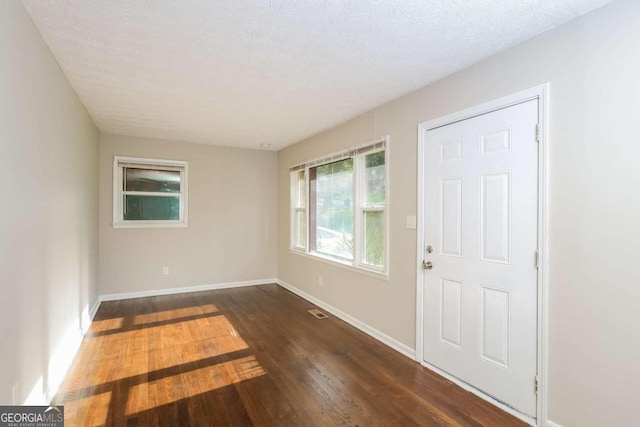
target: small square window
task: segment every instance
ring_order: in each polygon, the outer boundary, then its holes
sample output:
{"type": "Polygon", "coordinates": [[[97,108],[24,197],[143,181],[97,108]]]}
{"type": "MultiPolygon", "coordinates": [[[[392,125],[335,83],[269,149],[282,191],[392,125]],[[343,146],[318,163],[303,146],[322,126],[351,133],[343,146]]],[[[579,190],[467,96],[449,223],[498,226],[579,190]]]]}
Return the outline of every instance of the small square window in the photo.
{"type": "Polygon", "coordinates": [[[115,156],[114,161],[114,200],[113,227],[183,227],[187,225],[187,177],[188,163],[184,161],[163,160],[123,157],[115,156]]]}

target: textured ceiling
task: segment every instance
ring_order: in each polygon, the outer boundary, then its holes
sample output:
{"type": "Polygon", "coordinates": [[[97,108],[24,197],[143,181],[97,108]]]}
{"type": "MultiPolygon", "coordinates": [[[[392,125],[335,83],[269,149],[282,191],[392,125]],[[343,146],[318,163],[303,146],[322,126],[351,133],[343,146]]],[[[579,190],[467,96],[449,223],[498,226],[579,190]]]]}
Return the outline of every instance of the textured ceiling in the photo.
{"type": "Polygon", "coordinates": [[[279,149],[363,113],[379,105],[461,69],[600,6],[609,0],[334,0],[330,1],[308,0],[107,0],[22,0],[70,82],[102,132],[252,148],[271,143],[270,149],[279,149]]]}

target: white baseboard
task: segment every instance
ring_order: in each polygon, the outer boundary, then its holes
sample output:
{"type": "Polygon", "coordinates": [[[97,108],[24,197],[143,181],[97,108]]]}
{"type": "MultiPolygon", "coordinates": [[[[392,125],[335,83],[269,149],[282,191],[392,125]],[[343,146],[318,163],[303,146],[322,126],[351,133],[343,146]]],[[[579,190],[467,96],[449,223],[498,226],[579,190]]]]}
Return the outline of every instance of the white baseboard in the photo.
{"type": "Polygon", "coordinates": [[[548,427],[562,427],[561,425],[550,420],[547,420],[545,426],[548,427]]]}
{"type": "Polygon", "coordinates": [[[411,359],[415,361],[415,350],[365,323],[336,308],[282,280],[277,280],[276,283],[282,287],[325,310],[363,332],[411,359]]]}
{"type": "Polygon", "coordinates": [[[277,283],[277,279],[261,279],[257,280],[243,281],[212,284],[195,286],[153,290],[123,293],[107,294],[100,295],[100,301],[109,301],[129,299],[145,297],[157,296],[204,291],[241,287],[277,283]]]}
{"type": "Polygon", "coordinates": [[[93,320],[99,308],[101,303],[101,299],[100,296],[99,296],[92,307],[89,313],[91,321],[92,320],[93,320]]]}

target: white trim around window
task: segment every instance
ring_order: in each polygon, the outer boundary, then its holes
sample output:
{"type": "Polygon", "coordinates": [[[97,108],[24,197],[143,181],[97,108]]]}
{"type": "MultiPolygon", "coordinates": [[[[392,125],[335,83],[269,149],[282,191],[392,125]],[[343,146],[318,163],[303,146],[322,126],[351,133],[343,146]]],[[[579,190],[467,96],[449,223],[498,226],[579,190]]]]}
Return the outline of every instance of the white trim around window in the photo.
{"type": "Polygon", "coordinates": [[[118,156],[114,156],[113,165],[113,218],[112,227],[117,228],[181,228],[188,227],[188,161],[142,158],[118,156]],[[130,220],[125,220],[125,205],[124,200],[127,195],[131,196],[152,197],[171,197],[179,201],[178,219],[166,220],[146,220],[142,219],[130,220]],[[125,188],[124,181],[125,168],[146,169],[152,171],[167,171],[180,172],[179,192],[135,191],[130,191],[125,188]]]}
{"type": "Polygon", "coordinates": [[[290,252],[371,276],[387,280],[389,276],[389,201],[390,197],[389,176],[389,137],[386,136],[337,152],[290,167],[290,252]],[[311,217],[316,214],[313,200],[310,169],[340,161],[353,158],[353,169],[352,226],[353,258],[349,259],[314,250],[314,246],[310,240],[317,231],[311,230],[314,223],[311,217]],[[367,202],[366,175],[366,155],[384,152],[384,201],[367,202]],[[366,218],[376,219],[382,226],[382,232],[380,236],[382,247],[382,265],[375,265],[366,259],[366,218]],[[304,215],[304,221],[299,220],[300,215],[304,215]],[[382,218],[374,218],[381,214],[382,218]]]}

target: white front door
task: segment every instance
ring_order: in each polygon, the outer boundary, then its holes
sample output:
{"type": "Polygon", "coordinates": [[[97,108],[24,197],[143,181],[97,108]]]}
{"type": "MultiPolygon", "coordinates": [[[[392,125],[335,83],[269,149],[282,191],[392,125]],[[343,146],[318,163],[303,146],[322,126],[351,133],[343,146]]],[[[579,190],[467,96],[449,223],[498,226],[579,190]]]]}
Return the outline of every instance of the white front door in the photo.
{"type": "Polygon", "coordinates": [[[537,329],[538,152],[536,129],[538,121],[538,100],[533,100],[427,131],[424,140],[425,260],[433,265],[424,275],[424,361],[454,376],[502,402],[530,416],[536,415],[537,329]]]}

